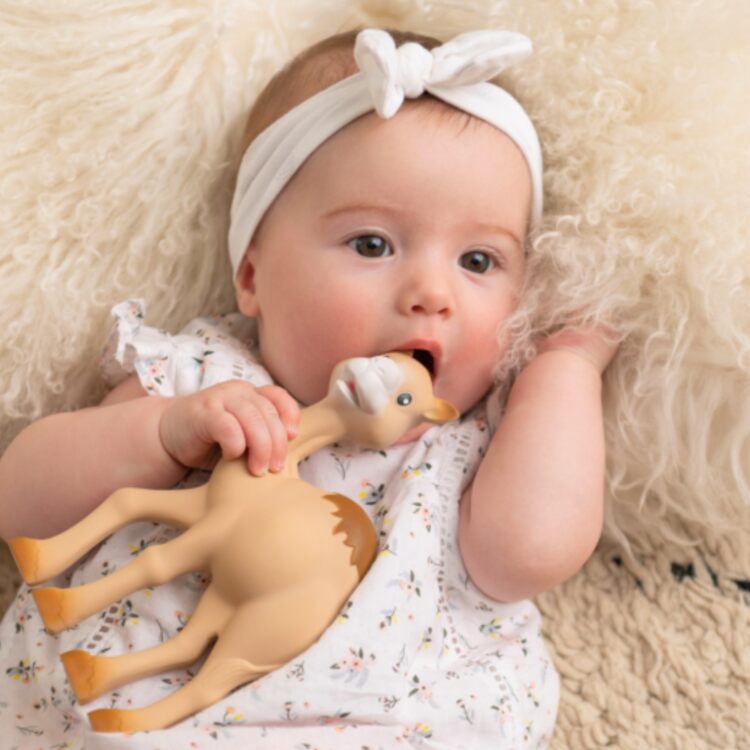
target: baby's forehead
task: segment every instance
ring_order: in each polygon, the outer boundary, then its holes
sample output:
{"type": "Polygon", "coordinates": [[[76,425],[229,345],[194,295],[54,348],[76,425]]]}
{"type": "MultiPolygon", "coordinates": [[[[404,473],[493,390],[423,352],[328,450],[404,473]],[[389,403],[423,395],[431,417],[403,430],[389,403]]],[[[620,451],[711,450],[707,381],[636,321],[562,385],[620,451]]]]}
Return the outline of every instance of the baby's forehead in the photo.
{"type": "Polygon", "coordinates": [[[290,201],[285,202],[286,209],[311,211],[322,226],[326,222],[345,222],[347,215],[380,213],[395,217],[409,217],[409,226],[454,227],[468,223],[469,216],[488,225],[509,225],[519,237],[525,229],[531,190],[527,162],[513,140],[493,125],[442,103],[409,100],[392,118],[383,119],[374,112],[369,112],[341,129],[310,155],[287,186],[290,201]]]}
{"type": "MultiPolygon", "coordinates": [[[[405,119],[418,120],[426,126],[453,128],[456,133],[464,132],[473,128],[488,128],[495,130],[493,126],[465,111],[457,108],[425,92],[421,97],[413,99],[406,99],[401,106],[398,113],[391,120],[396,125],[405,119]]],[[[374,122],[378,122],[378,117],[375,112],[370,112],[366,117],[371,117],[374,122]]]]}
{"type": "Polygon", "coordinates": [[[364,114],[337,131],[311,154],[301,168],[306,172],[310,163],[315,164],[311,171],[324,171],[327,178],[338,177],[366,168],[382,173],[383,169],[400,173],[409,168],[413,160],[427,155],[429,162],[437,172],[442,165],[449,171],[459,155],[464,162],[471,161],[482,172],[491,162],[497,167],[508,163],[508,159],[522,163],[526,171],[526,161],[517,145],[506,133],[484,120],[430,96],[424,95],[420,98],[406,100],[395,116],[384,119],[373,111],[364,114]]]}
{"type": "MultiPolygon", "coordinates": [[[[410,137],[415,149],[434,141],[436,134],[440,138],[443,151],[465,139],[482,139],[485,149],[491,149],[494,142],[503,142],[508,138],[503,132],[487,122],[430,96],[423,96],[419,98],[406,100],[395,116],[385,119],[373,111],[367,112],[341,128],[315,150],[307,160],[313,159],[318,152],[334,153],[345,150],[351,151],[360,148],[376,149],[382,146],[384,159],[388,157],[387,146],[410,137]]],[[[439,159],[441,153],[435,153],[435,158],[439,159]]]]}

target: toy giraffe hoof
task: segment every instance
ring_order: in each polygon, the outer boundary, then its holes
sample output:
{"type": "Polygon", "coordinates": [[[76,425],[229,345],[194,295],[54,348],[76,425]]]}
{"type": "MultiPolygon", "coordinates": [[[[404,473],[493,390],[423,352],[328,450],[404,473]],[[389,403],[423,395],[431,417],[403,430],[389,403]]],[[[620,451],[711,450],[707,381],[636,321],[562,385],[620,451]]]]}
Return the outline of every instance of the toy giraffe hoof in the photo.
{"type": "Polygon", "coordinates": [[[131,733],[140,729],[132,724],[135,723],[130,715],[135,712],[125,710],[111,709],[98,709],[88,713],[90,723],[93,729],[98,732],[116,732],[131,733]]]}
{"type": "Polygon", "coordinates": [[[33,589],[32,593],[46,628],[51,634],[57,634],[76,623],[70,619],[67,590],[53,587],[33,589]]]}
{"type": "Polygon", "coordinates": [[[40,582],[45,579],[38,575],[39,561],[39,541],[28,537],[15,537],[7,542],[17,566],[25,582],[30,585],[33,585],[40,582]]]}
{"type": "Polygon", "coordinates": [[[73,650],[61,654],[61,659],[79,703],[86,704],[100,695],[107,690],[102,658],[94,656],[83,650],[73,650]]]}

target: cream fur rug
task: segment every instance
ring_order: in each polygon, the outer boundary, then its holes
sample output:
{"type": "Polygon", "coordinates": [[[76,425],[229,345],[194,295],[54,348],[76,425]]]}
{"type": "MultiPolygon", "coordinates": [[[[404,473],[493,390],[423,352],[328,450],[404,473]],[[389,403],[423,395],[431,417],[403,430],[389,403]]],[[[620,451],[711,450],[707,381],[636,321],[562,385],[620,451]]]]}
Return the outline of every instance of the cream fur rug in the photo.
{"type": "MultiPolygon", "coordinates": [[[[578,576],[538,600],[564,689],[553,748],[750,748],[750,329],[750,44],[750,14],[744,0],[498,1],[357,0],[109,2],[35,0],[26,4],[0,2],[0,356],[0,451],[26,423],[47,413],[97,403],[105,389],[95,366],[113,304],[131,295],[147,298],[149,322],[174,331],[197,314],[232,309],[224,236],[242,117],[261,86],[294,53],[323,36],[361,24],[407,28],[445,38],[474,27],[512,28],[530,35],[537,53],[510,73],[507,82],[538,123],[546,158],[547,219],[535,245],[528,309],[518,315],[517,365],[528,355],[529,336],[583,307],[595,321],[616,317],[626,338],[605,382],[608,458],[606,538],[578,576]]],[[[0,566],[0,609],[7,607],[15,584],[7,558],[0,566]]]]}

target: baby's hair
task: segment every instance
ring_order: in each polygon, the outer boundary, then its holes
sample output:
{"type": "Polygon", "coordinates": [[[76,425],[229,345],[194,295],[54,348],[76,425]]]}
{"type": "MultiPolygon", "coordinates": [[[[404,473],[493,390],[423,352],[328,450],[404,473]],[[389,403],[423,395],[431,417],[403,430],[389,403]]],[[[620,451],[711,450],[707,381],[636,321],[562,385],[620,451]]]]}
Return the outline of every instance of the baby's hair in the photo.
{"type": "MultiPolygon", "coordinates": [[[[356,37],[361,29],[357,28],[328,37],[302,51],[275,74],[258,96],[249,114],[242,143],[243,153],[257,135],[291,109],[320,91],[359,71],[352,53],[356,37]]],[[[417,101],[446,118],[454,119],[466,128],[476,119],[467,113],[452,107],[427,94],[417,101]]],[[[441,41],[436,38],[412,32],[386,29],[393,38],[397,47],[407,42],[416,42],[428,49],[441,45],[441,41]]]]}

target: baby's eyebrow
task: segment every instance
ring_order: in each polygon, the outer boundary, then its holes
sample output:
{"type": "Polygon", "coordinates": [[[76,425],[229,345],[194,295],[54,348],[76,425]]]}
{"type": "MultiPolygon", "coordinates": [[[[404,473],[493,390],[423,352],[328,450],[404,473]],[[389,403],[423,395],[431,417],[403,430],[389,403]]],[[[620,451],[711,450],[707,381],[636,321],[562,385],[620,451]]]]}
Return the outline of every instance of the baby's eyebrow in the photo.
{"type": "Polygon", "coordinates": [[[323,214],[321,218],[332,218],[339,215],[347,213],[370,211],[371,212],[375,211],[384,213],[399,214],[405,213],[399,207],[386,204],[355,203],[342,206],[331,210],[323,214]]]}
{"type": "Polygon", "coordinates": [[[475,226],[485,231],[503,235],[507,237],[516,245],[519,250],[524,246],[521,240],[517,237],[515,233],[508,229],[499,225],[491,224],[480,222],[476,222],[475,226]]]}

